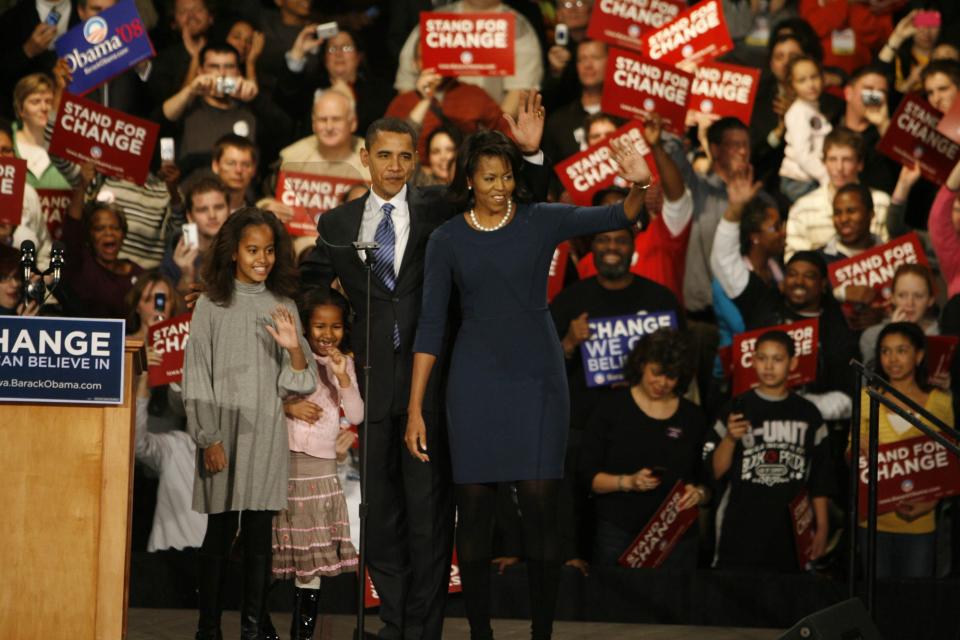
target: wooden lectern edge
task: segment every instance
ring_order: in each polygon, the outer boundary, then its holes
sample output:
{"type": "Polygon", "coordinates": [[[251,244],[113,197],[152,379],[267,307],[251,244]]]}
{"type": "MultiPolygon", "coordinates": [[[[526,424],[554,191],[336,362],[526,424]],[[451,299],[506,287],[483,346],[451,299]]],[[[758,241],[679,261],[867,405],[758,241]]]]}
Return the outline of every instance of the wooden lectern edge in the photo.
{"type": "Polygon", "coordinates": [[[145,345],[145,340],[138,338],[126,338],[125,343],[125,353],[133,353],[133,364],[135,368],[134,374],[139,375],[145,372],[147,368],[145,345]]]}
{"type": "Polygon", "coordinates": [[[103,460],[101,483],[101,520],[100,573],[98,577],[98,595],[95,629],[95,640],[110,640],[126,636],[132,517],[135,415],[135,378],[146,370],[146,358],[143,339],[129,339],[125,341],[125,362],[128,373],[124,381],[124,403],[116,407],[116,413],[111,412],[115,420],[106,419],[118,428],[111,428],[105,424],[103,460]],[[126,522],[120,522],[110,516],[125,505],[126,522]],[[121,571],[119,553],[123,556],[121,571]]]}

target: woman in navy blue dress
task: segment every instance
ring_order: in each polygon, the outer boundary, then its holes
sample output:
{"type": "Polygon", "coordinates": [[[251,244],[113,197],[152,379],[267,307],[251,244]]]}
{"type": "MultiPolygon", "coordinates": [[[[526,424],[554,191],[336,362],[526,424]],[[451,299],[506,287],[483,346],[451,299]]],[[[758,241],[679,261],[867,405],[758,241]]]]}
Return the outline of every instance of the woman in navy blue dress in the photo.
{"type": "Polygon", "coordinates": [[[531,596],[532,638],[550,638],[561,564],[557,522],[557,492],[562,475],[569,419],[569,403],[563,353],[546,302],[547,275],[554,248],[567,238],[630,226],[639,214],[651,173],[633,146],[616,145],[615,152],[623,177],[634,184],[625,202],[608,207],[582,208],[560,204],[524,203],[526,192],[514,181],[522,161],[518,147],[500,132],[480,132],[468,138],[461,150],[451,194],[463,212],[435,230],[427,244],[422,310],[416,338],[406,442],[412,455],[427,461],[425,427],[420,411],[424,390],[443,342],[451,289],[457,286],[463,321],[455,340],[446,395],[449,436],[459,516],[457,548],[472,638],[492,638],[489,609],[490,594],[489,573],[496,482],[517,483],[531,596]]]}

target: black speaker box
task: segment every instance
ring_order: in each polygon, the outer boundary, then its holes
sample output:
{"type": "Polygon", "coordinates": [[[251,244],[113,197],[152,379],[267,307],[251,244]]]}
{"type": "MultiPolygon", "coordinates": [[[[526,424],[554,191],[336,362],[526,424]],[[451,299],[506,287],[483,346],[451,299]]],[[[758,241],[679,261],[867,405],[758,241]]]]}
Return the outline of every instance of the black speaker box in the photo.
{"type": "Polygon", "coordinates": [[[867,611],[859,599],[855,598],[838,603],[806,617],[781,636],[779,640],[882,640],[880,633],[867,611]]]}

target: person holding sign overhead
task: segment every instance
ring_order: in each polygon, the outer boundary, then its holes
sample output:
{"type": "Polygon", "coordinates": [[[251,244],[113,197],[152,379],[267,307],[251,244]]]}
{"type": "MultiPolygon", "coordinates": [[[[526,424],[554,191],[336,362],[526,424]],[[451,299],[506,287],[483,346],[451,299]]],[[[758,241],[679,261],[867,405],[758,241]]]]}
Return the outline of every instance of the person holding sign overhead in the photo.
{"type": "MultiPolygon", "coordinates": [[[[577,470],[596,498],[597,518],[592,562],[599,565],[614,565],[660,506],[675,483],[680,480],[685,484],[680,506],[684,510],[706,502],[707,492],[701,481],[701,452],[707,429],[706,419],[699,407],[681,396],[691,380],[687,342],[675,329],[662,329],[642,338],[631,352],[624,369],[629,388],[616,389],[590,417],[577,470]]],[[[690,529],[662,567],[696,569],[697,553],[696,529],[690,529]]]]}
{"type": "Polygon", "coordinates": [[[451,457],[459,517],[457,548],[472,638],[491,638],[489,569],[496,482],[516,482],[523,520],[532,614],[532,638],[550,638],[560,574],[557,495],[563,471],[569,404],[562,349],[545,304],[548,273],[555,247],[564,240],[588,233],[627,227],[638,218],[652,173],[633,145],[611,144],[623,178],[634,186],[624,202],[610,207],[584,208],[558,204],[528,203],[529,195],[515,182],[522,163],[519,148],[500,132],[478,132],[464,143],[450,194],[462,213],[436,229],[427,242],[423,303],[417,330],[405,441],[412,456],[425,463],[436,453],[427,447],[428,430],[423,418],[424,396],[437,358],[443,351],[449,303],[454,281],[459,289],[463,321],[455,340],[446,393],[451,457]]]}
{"type": "MultiPolygon", "coordinates": [[[[513,47],[515,62],[515,73],[509,76],[460,76],[459,81],[482,87],[505,113],[516,116],[522,103],[521,98],[522,92],[540,87],[543,76],[543,60],[540,43],[534,29],[525,17],[499,0],[461,0],[442,7],[444,12],[465,14],[468,18],[470,13],[514,13],[516,22],[516,37],[513,47]]],[[[416,89],[419,72],[414,60],[415,49],[420,41],[419,25],[411,31],[400,53],[399,65],[394,86],[399,93],[416,89]]]]}

